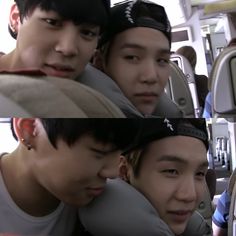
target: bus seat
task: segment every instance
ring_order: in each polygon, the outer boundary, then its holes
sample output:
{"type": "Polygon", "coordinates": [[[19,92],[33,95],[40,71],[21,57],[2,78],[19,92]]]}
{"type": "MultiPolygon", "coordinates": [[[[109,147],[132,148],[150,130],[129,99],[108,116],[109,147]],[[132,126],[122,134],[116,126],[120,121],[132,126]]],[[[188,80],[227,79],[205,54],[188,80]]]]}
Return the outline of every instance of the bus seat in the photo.
{"type": "Polygon", "coordinates": [[[215,62],[211,73],[210,82],[212,94],[212,107],[213,117],[220,117],[229,118],[236,115],[236,47],[231,47],[223,50],[218,57],[215,62]]]}
{"type": "Polygon", "coordinates": [[[207,185],[205,187],[205,192],[204,196],[197,209],[197,210],[203,217],[208,224],[209,225],[211,226],[212,222],[212,216],[214,212],[213,199],[215,194],[216,188],[216,175],[214,170],[210,169],[208,169],[206,176],[206,181],[207,185]]]}
{"type": "Polygon", "coordinates": [[[166,94],[174,101],[183,112],[184,113],[184,117],[195,117],[195,115],[193,103],[190,91],[186,77],[181,70],[175,63],[171,61],[170,64],[170,77],[166,86],[165,89],[166,94]]]}
{"type": "MultiPolygon", "coordinates": [[[[34,117],[71,117],[84,118],[88,117],[95,118],[100,118],[104,117],[111,118],[117,117],[122,119],[124,117],[123,113],[111,102],[101,94],[77,82],[60,78],[43,76],[34,77],[12,74],[0,74],[0,93],[17,104],[34,117]]],[[[18,112],[16,111],[13,113],[9,112],[8,117],[14,116],[18,116],[18,112]]],[[[0,115],[1,113],[1,106],[0,108],[0,115]]]]}
{"type": "Polygon", "coordinates": [[[75,81],[63,79],[55,77],[47,77],[50,82],[51,83],[52,83],[58,88],[78,106],[84,111],[89,118],[125,118],[125,116],[121,110],[109,99],[99,92],[87,86],[75,81]]]}
{"type": "Polygon", "coordinates": [[[186,77],[191,94],[194,108],[195,116],[197,118],[201,116],[202,108],[200,108],[197,91],[195,79],[193,70],[187,58],[179,54],[172,54],[171,57],[171,61],[178,65],[178,66],[182,71],[186,77]]]}
{"type": "Polygon", "coordinates": [[[5,95],[0,94],[0,115],[2,118],[7,117],[9,117],[9,114],[18,114],[19,117],[27,117],[32,116],[20,106],[12,100],[7,97],[3,96],[5,95]]]}

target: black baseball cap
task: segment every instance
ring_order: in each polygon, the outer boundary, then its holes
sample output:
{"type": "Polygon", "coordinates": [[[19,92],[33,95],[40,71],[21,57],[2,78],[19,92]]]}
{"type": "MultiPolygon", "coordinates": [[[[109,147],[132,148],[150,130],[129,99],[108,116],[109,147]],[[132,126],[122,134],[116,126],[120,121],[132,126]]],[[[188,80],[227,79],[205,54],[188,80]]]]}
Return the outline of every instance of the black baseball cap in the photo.
{"type": "Polygon", "coordinates": [[[143,119],[142,123],[142,127],[140,132],[136,140],[130,145],[129,149],[126,150],[124,154],[126,154],[135,149],[140,147],[140,148],[151,142],[155,140],[161,139],[170,136],[179,136],[177,135],[193,137],[198,139],[202,141],[208,151],[209,142],[208,144],[208,136],[205,119],[201,118],[195,119],[197,118],[154,118],[152,119],[143,119]]]}
{"type": "Polygon", "coordinates": [[[138,27],[146,27],[155,29],[161,31],[167,38],[169,42],[169,45],[171,45],[171,28],[169,20],[165,11],[164,7],[157,4],[153,2],[146,0],[131,0],[119,3],[115,4],[110,11],[110,16],[107,29],[102,35],[99,43],[99,47],[100,47],[112,39],[115,35],[124,31],[131,28],[138,27]]]}

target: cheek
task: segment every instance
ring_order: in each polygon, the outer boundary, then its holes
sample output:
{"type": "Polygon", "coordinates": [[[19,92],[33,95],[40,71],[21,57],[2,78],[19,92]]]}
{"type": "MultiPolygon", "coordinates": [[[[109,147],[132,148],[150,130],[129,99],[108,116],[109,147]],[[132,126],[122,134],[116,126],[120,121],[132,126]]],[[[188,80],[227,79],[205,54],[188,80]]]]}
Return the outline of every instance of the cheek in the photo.
{"type": "Polygon", "coordinates": [[[208,189],[208,188],[205,182],[201,182],[203,183],[199,183],[196,185],[197,201],[197,207],[199,203],[205,198],[205,194],[207,193],[208,189]]]}
{"type": "Polygon", "coordinates": [[[167,69],[164,69],[160,70],[161,74],[159,76],[161,84],[163,88],[165,87],[169,78],[170,73],[169,69],[165,68],[167,69]]]}
{"type": "Polygon", "coordinates": [[[21,58],[24,65],[28,67],[39,67],[41,66],[45,55],[44,56],[43,51],[39,50],[41,49],[36,47],[37,46],[30,46],[28,47],[23,49],[21,53],[21,58]]]}
{"type": "Polygon", "coordinates": [[[78,45],[79,51],[77,58],[80,60],[81,63],[83,60],[84,65],[85,63],[86,65],[93,56],[95,52],[97,44],[97,41],[93,41],[95,42],[86,42],[84,43],[82,42],[78,45]]]}

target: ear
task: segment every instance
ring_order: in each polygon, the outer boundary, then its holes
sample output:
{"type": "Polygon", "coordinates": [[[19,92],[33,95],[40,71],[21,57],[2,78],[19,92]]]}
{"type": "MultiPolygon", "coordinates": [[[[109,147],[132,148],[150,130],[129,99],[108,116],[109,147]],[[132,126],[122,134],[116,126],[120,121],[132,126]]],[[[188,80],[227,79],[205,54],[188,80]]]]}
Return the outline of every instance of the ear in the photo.
{"type": "Polygon", "coordinates": [[[17,34],[21,23],[20,20],[20,13],[16,3],[14,3],[11,7],[10,11],[10,15],[9,22],[10,22],[9,26],[13,33],[17,34]]]}
{"type": "Polygon", "coordinates": [[[130,168],[131,168],[125,157],[121,155],[120,158],[119,170],[119,174],[120,178],[127,182],[129,182],[130,178],[130,168]]]}
{"type": "Polygon", "coordinates": [[[92,65],[93,63],[93,66],[102,71],[104,71],[104,58],[101,52],[99,51],[101,50],[96,50],[94,54],[93,60],[92,65]]]}
{"type": "Polygon", "coordinates": [[[13,118],[13,125],[14,131],[19,141],[20,142],[30,150],[32,148],[34,148],[34,137],[36,136],[35,125],[35,119],[33,118],[13,118]]]}

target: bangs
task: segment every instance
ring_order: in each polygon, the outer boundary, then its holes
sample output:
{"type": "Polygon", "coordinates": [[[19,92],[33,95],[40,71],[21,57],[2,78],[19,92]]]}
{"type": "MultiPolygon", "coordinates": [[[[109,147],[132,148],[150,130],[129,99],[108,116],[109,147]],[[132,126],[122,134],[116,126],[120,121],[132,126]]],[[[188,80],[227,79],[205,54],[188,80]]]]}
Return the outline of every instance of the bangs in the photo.
{"type": "Polygon", "coordinates": [[[72,21],[76,24],[86,23],[99,26],[103,29],[105,27],[107,20],[109,7],[105,3],[107,2],[103,0],[25,0],[24,15],[28,13],[38,6],[43,10],[48,11],[52,10],[59,14],[63,19],[72,21]]]}

